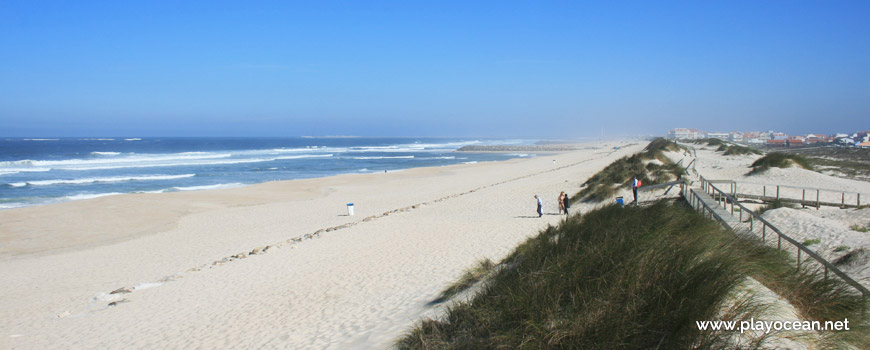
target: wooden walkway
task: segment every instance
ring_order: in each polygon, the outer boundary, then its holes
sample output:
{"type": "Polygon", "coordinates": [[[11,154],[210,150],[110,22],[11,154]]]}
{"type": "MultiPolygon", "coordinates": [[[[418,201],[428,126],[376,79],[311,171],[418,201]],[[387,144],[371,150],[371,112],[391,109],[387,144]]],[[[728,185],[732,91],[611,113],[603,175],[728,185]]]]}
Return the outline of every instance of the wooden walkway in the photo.
{"type": "Polygon", "coordinates": [[[700,211],[701,213],[718,221],[730,230],[736,231],[740,229],[740,225],[741,223],[738,217],[733,216],[730,211],[724,208],[719,199],[714,198],[705,192],[699,187],[693,189],[694,195],[686,194],[683,196],[688,199],[690,203],[696,211],[700,211]]]}

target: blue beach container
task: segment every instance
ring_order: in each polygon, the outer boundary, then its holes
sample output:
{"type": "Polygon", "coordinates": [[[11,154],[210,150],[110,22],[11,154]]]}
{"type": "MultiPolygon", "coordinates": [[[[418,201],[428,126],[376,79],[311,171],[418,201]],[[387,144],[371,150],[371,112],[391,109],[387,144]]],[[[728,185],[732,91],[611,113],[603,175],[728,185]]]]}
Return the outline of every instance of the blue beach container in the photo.
{"type": "Polygon", "coordinates": [[[624,206],[624,202],[623,197],[619,196],[621,197],[617,197],[616,202],[619,207],[623,207],[624,206]]]}

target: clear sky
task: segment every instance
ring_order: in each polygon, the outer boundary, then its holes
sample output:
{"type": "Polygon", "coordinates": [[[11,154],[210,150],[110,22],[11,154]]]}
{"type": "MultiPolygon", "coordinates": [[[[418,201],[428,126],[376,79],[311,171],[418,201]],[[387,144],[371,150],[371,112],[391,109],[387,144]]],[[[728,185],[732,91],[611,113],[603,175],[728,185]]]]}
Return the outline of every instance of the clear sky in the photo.
{"type": "Polygon", "coordinates": [[[662,134],[676,126],[714,131],[777,130],[794,133],[870,130],[870,1],[563,1],[389,1],[334,2],[330,1],[25,1],[1,0],[0,5],[0,136],[284,136],[317,135],[405,136],[598,137],[603,127],[607,136],[662,134]]]}

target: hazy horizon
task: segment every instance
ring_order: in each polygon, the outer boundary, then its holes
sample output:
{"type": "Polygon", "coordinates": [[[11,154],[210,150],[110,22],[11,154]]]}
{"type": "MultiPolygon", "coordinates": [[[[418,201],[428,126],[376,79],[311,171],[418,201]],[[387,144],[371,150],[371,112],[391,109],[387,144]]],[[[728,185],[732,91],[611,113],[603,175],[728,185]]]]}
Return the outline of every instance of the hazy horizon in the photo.
{"type": "Polygon", "coordinates": [[[466,137],[567,139],[609,137],[665,135],[668,129],[684,127],[712,131],[780,131],[792,134],[850,132],[868,129],[870,109],[870,3],[861,1],[807,2],[780,1],[575,3],[571,2],[444,2],[420,4],[382,2],[346,3],[290,3],[269,1],[256,4],[151,2],[127,3],[3,1],[0,8],[0,100],[0,137],[267,137],[349,135],[371,137],[466,137]]]}

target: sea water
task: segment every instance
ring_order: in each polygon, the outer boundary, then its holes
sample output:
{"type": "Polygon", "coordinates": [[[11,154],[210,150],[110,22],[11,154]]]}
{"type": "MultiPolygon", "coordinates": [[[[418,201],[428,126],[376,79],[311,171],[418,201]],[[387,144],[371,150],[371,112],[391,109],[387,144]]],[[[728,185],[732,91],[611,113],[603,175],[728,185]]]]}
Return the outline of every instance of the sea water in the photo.
{"type": "Polygon", "coordinates": [[[239,187],[269,181],[322,177],[340,174],[394,171],[411,168],[491,161],[534,156],[529,154],[476,153],[454,152],[464,145],[512,145],[533,144],[536,140],[456,139],[430,138],[314,138],[308,137],[286,138],[143,138],[82,138],[0,139],[0,209],[38,205],[127,193],[154,193],[239,187]]]}

